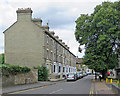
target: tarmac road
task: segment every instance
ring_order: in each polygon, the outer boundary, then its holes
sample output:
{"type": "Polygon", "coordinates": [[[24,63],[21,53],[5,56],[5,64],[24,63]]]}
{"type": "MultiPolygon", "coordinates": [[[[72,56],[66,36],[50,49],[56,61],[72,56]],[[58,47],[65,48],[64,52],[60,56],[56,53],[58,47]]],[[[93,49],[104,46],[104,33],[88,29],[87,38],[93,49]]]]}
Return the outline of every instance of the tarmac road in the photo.
{"type": "Polygon", "coordinates": [[[12,93],[13,94],[89,94],[90,92],[92,81],[93,77],[94,76],[91,75],[87,76],[76,81],[63,82],[55,84],[48,86],[47,85],[39,88],[35,88],[22,91],[20,91],[12,93]]]}

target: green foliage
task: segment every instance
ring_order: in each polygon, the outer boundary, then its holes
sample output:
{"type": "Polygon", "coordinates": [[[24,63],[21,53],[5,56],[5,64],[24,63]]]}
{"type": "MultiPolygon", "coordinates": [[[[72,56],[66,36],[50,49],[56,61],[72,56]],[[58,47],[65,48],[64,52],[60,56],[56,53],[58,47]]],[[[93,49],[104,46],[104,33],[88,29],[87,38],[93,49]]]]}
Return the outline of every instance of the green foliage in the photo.
{"type": "Polygon", "coordinates": [[[2,55],[0,53],[0,64],[2,64],[2,55]]]}
{"type": "Polygon", "coordinates": [[[0,64],[4,64],[4,54],[0,54],[0,64]]]}
{"type": "Polygon", "coordinates": [[[2,69],[2,75],[9,76],[9,74],[16,75],[20,73],[26,73],[30,71],[30,68],[26,67],[27,66],[23,67],[22,65],[22,67],[18,65],[13,65],[3,64],[1,65],[2,69]]]}
{"type": "Polygon", "coordinates": [[[87,14],[81,14],[81,15],[76,21],[76,29],[75,33],[76,39],[80,44],[81,45],[85,45],[85,55],[83,60],[83,64],[89,65],[88,66],[88,67],[95,70],[95,71],[104,72],[108,70],[106,69],[111,69],[116,67],[117,65],[118,67],[118,56],[120,53],[120,1],[116,2],[113,2],[115,3],[109,2],[104,2],[100,5],[96,6],[93,13],[89,15],[87,14]]]}
{"type": "Polygon", "coordinates": [[[46,67],[45,66],[41,66],[41,68],[39,65],[38,67],[34,67],[34,69],[38,69],[38,81],[48,81],[48,71],[46,67]]]}
{"type": "Polygon", "coordinates": [[[4,54],[2,54],[2,64],[4,64],[4,54]]]}
{"type": "Polygon", "coordinates": [[[114,83],[114,85],[118,86],[120,89],[120,83],[114,83]]]}
{"type": "Polygon", "coordinates": [[[81,71],[81,69],[77,69],[77,71],[81,71]]]}

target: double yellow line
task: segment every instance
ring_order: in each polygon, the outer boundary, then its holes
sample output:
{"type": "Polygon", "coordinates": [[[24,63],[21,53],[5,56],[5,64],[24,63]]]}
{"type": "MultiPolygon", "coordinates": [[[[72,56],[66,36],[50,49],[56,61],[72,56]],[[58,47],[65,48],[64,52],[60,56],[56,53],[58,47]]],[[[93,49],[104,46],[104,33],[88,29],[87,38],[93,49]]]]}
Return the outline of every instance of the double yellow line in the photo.
{"type": "Polygon", "coordinates": [[[93,78],[90,90],[89,95],[89,96],[93,96],[94,92],[94,89],[93,91],[94,87],[94,83],[93,83],[95,79],[94,76],[93,78]]]}
{"type": "Polygon", "coordinates": [[[89,96],[93,96],[93,90],[94,89],[90,90],[89,96]]]}

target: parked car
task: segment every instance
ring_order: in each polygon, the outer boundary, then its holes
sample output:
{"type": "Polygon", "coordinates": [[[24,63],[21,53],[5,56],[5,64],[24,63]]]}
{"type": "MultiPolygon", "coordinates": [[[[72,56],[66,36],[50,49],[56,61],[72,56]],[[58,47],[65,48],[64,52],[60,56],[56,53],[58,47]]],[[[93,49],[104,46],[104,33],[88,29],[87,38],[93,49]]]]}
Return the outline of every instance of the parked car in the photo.
{"type": "Polygon", "coordinates": [[[79,71],[77,72],[78,78],[79,79],[83,77],[83,72],[79,71]]]}
{"type": "Polygon", "coordinates": [[[83,76],[87,76],[87,73],[85,72],[83,72],[83,76]]]}
{"type": "Polygon", "coordinates": [[[63,75],[63,79],[66,79],[68,77],[65,75],[63,75]]]}
{"type": "Polygon", "coordinates": [[[92,75],[92,73],[87,73],[88,75],[92,75]]]}
{"type": "Polygon", "coordinates": [[[83,72],[81,70],[80,74],[80,78],[83,78],[83,72]]]}
{"type": "Polygon", "coordinates": [[[69,73],[67,76],[67,81],[74,80],[74,81],[77,80],[77,74],[75,73],[69,73]]]}
{"type": "Polygon", "coordinates": [[[76,72],[77,78],[78,80],[80,77],[80,76],[79,72],[76,72]]]}

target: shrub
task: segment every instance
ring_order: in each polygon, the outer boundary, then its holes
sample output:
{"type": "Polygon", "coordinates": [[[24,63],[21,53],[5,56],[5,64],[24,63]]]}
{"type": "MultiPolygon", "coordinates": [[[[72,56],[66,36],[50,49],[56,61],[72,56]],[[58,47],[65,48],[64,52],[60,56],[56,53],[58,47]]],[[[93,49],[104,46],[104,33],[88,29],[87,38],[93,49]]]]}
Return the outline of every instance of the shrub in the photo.
{"type": "Polygon", "coordinates": [[[81,69],[77,69],[77,71],[81,71],[81,69]]]}
{"type": "Polygon", "coordinates": [[[46,67],[45,66],[41,66],[41,68],[39,65],[38,67],[34,67],[34,69],[38,69],[38,81],[48,81],[48,71],[46,67]]]}
{"type": "Polygon", "coordinates": [[[7,74],[17,75],[19,73],[26,73],[30,71],[30,68],[26,67],[27,66],[23,67],[22,67],[18,65],[8,65],[2,64],[2,71],[3,75],[7,76],[6,75],[6,74],[9,75],[7,74]]]}
{"type": "Polygon", "coordinates": [[[26,73],[30,71],[30,68],[29,68],[25,66],[25,67],[22,68],[24,69],[23,72],[26,73]]]}

